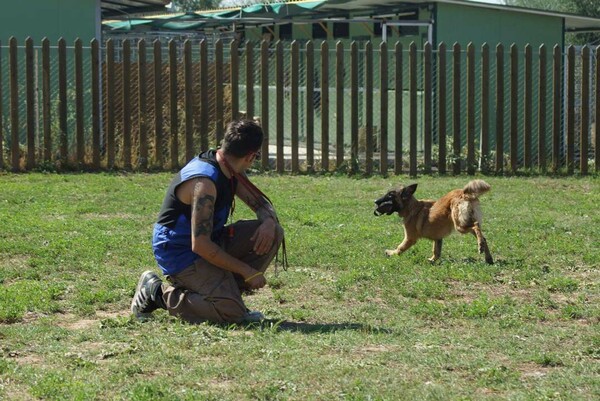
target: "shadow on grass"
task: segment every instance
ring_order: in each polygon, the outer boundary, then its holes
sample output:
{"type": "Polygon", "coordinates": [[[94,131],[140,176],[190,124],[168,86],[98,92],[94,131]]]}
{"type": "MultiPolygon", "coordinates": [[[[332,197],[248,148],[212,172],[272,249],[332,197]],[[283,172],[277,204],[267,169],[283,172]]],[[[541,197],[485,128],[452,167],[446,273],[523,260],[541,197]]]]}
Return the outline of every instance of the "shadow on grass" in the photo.
{"type": "Polygon", "coordinates": [[[267,319],[259,324],[255,323],[247,326],[252,326],[264,328],[269,328],[278,331],[282,331],[299,332],[308,334],[313,333],[330,333],[340,331],[349,331],[347,330],[358,331],[368,333],[392,333],[392,330],[385,328],[375,327],[367,324],[346,322],[338,323],[318,323],[296,322],[281,320],[271,320],[267,319]]]}

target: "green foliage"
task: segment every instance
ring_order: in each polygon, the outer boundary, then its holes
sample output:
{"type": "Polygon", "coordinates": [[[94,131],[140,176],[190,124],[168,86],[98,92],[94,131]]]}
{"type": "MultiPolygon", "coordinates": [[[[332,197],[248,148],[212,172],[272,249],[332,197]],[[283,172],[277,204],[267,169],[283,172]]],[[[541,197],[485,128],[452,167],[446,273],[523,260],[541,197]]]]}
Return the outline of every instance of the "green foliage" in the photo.
{"type": "MultiPolygon", "coordinates": [[[[600,183],[597,176],[565,178],[527,177],[516,178],[484,177],[493,189],[481,199],[485,234],[497,264],[490,266],[479,256],[474,236],[453,235],[445,239],[441,260],[430,264],[431,242],[423,240],[399,257],[385,257],[384,250],[395,247],[403,238],[402,222],[395,216],[373,216],[373,200],[398,183],[418,182],[418,198],[438,198],[452,189],[462,187],[471,177],[349,177],[344,175],[300,176],[254,175],[250,177],[273,199],[286,232],[290,268],[267,271],[267,287],[245,298],[249,308],[261,310],[270,320],[258,325],[188,325],[160,310],[146,323],[131,318],[129,306],[140,272],[156,268],[150,247],[150,234],[171,174],[4,174],[0,174],[0,218],[6,223],[0,231],[0,399],[97,400],[328,400],[595,399],[600,390],[597,384],[600,310],[600,250],[596,244],[600,234],[600,183]]],[[[253,214],[239,202],[235,218],[250,218],[253,214]]]]}

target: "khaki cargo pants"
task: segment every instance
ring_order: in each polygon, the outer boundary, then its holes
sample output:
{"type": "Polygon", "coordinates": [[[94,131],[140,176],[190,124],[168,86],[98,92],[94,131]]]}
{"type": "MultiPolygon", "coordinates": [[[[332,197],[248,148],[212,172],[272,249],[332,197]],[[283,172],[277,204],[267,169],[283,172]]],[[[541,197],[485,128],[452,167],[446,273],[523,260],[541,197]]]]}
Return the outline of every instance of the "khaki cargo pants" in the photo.
{"type": "MultiPolygon", "coordinates": [[[[198,259],[195,263],[176,275],[166,277],[171,285],[164,282],[163,287],[163,299],[169,313],[191,323],[196,323],[207,321],[221,323],[228,322],[237,323],[241,321],[247,310],[240,293],[245,289],[245,284],[241,276],[220,268],[202,259],[198,259]]],[[[277,225],[275,242],[271,250],[263,255],[256,255],[253,251],[253,243],[250,239],[260,224],[259,220],[243,220],[233,224],[233,236],[223,235],[221,247],[229,254],[243,261],[255,269],[264,272],[276,255],[283,238],[283,229],[277,225]]],[[[228,232],[227,227],[223,232],[228,232]]]]}

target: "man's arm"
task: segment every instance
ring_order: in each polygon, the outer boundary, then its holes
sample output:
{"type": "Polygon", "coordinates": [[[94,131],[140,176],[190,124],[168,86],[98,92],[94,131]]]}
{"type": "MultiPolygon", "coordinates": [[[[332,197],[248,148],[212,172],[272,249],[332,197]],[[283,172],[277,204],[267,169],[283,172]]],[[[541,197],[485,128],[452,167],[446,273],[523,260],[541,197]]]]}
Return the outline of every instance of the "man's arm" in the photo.
{"type": "MultiPolygon", "coordinates": [[[[192,210],[191,218],[192,240],[192,250],[208,262],[221,268],[238,274],[246,279],[258,273],[258,271],[254,269],[247,264],[225,252],[224,250],[211,240],[213,225],[214,205],[216,197],[216,189],[214,183],[208,179],[202,178],[195,181],[190,189],[193,191],[191,206],[192,210]]],[[[255,289],[263,287],[265,283],[263,275],[258,275],[250,280],[248,283],[250,287],[255,289]]]]}

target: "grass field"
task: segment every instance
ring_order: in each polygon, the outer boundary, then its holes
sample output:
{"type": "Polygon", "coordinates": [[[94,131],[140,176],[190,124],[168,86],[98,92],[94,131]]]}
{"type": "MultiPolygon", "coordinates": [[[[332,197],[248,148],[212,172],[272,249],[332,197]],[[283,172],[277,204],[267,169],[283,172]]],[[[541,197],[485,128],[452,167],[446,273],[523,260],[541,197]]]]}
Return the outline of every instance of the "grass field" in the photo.
{"type": "MultiPolygon", "coordinates": [[[[61,175],[36,173],[0,176],[0,400],[446,400],[600,400],[600,178],[484,177],[493,190],[482,198],[484,232],[497,263],[486,266],[473,237],[455,234],[445,241],[441,261],[431,264],[431,243],[423,240],[401,257],[385,258],[384,249],[395,247],[404,237],[397,216],[373,216],[373,200],[397,182],[415,182],[404,177],[366,178],[259,175],[253,178],[275,203],[286,232],[290,269],[267,273],[268,287],[246,298],[249,306],[264,312],[270,320],[258,326],[187,325],[159,310],[151,321],[140,323],[129,316],[129,306],[139,274],[148,268],[158,271],[150,250],[150,235],[170,174],[83,174],[61,175]]],[[[469,177],[420,177],[417,198],[434,198],[466,183],[469,177]]],[[[236,214],[239,219],[252,216],[239,202],[236,214]]]]}

